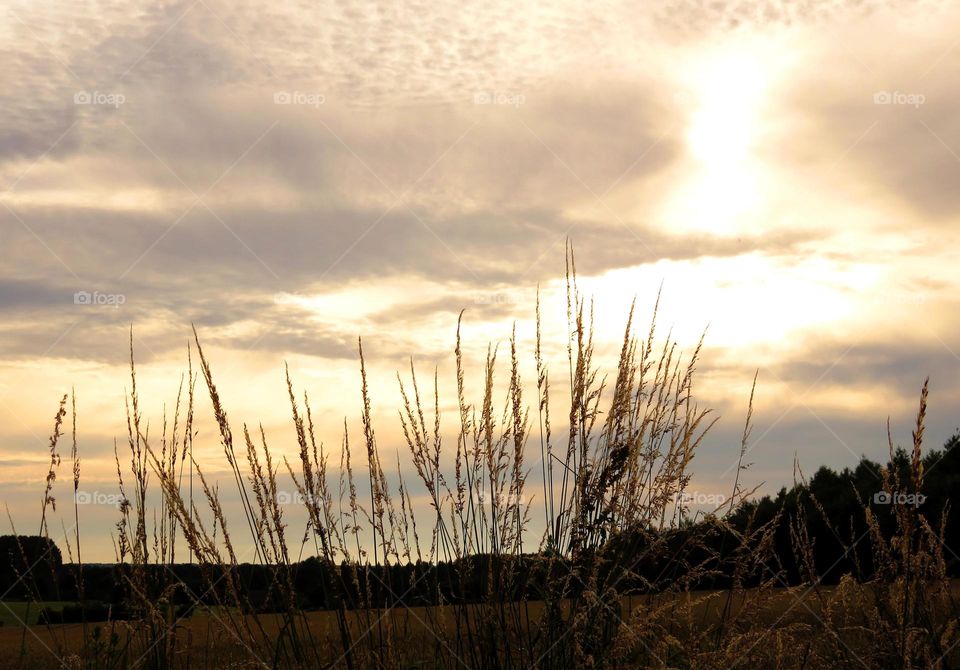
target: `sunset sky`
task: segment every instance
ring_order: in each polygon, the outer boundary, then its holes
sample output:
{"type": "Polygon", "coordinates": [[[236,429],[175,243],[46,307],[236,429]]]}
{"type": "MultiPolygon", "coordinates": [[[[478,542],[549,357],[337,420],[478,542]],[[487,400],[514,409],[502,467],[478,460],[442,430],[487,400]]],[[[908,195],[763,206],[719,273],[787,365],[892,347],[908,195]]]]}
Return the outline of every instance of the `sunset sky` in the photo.
{"type": "MultiPolygon", "coordinates": [[[[361,408],[356,338],[364,336],[380,444],[388,455],[402,447],[395,374],[412,356],[426,379],[437,365],[447,416],[455,422],[454,334],[463,308],[465,353],[472,366],[482,361],[488,342],[506,342],[516,321],[527,379],[532,381],[534,300],[540,285],[548,352],[562,388],[565,363],[564,247],[574,244],[583,291],[595,298],[600,363],[613,366],[632,298],[644,331],[661,284],[660,331],[689,351],[708,327],[697,393],[723,417],[694,461],[694,491],[729,493],[753,374],[759,372],[747,482],[771,493],[792,481],[795,457],[805,472],[885,457],[887,417],[896,442],[908,442],[921,384],[930,375],[929,447],[939,447],[960,425],[960,7],[956,2],[861,1],[573,2],[274,3],[210,0],[150,3],[5,1],[0,29],[0,493],[19,532],[36,532],[54,414],[61,395],[76,388],[84,492],[116,493],[113,438],[124,448],[129,328],[132,323],[142,408],[156,436],[175,400],[195,323],[235,430],[262,422],[274,449],[292,455],[296,451],[282,369],[286,360],[298,389],[310,392],[321,438],[338,446],[345,416],[353,431],[361,408]]],[[[92,560],[111,560],[112,506],[95,504],[81,513],[92,560]]],[[[198,459],[214,475],[225,468],[202,379],[198,404],[198,459]]],[[[68,465],[59,473],[60,514],[72,520],[68,465]]],[[[467,387],[478,402],[481,380],[474,375],[467,387]]]]}

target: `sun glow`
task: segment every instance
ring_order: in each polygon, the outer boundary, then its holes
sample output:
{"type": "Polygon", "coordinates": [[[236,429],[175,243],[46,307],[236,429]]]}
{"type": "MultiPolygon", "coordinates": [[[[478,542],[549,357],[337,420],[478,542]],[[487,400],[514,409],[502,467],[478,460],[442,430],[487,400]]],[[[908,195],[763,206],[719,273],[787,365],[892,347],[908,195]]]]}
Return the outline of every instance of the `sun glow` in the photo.
{"type": "Polygon", "coordinates": [[[733,235],[749,228],[749,213],[762,203],[763,177],[756,151],[761,135],[765,97],[776,70],[760,49],[740,47],[713,49],[683,71],[680,79],[689,93],[680,97],[687,115],[687,140],[688,158],[680,168],[687,175],[667,200],[663,213],[663,224],[672,230],[687,232],[698,231],[721,235],[733,235]]]}
{"type": "Polygon", "coordinates": [[[743,164],[749,157],[761,101],[766,83],[766,74],[758,58],[744,53],[736,53],[721,57],[706,64],[697,76],[700,80],[697,86],[695,108],[687,134],[687,138],[691,152],[698,162],[708,171],[717,172],[743,164]]]}

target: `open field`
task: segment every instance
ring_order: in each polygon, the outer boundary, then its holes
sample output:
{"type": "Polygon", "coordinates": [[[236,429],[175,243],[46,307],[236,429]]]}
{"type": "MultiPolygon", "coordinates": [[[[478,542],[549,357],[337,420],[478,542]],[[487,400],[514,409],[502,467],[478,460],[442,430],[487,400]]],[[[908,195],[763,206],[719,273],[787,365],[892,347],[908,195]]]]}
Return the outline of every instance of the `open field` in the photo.
{"type": "Polygon", "coordinates": [[[4,627],[19,626],[23,623],[36,624],[38,615],[43,608],[49,608],[55,611],[60,611],[65,605],[74,604],[67,601],[42,601],[38,603],[29,603],[21,601],[2,601],[0,605],[0,624],[4,627]]]}
{"type": "MultiPolygon", "coordinates": [[[[617,615],[623,619],[624,625],[666,605],[683,614],[682,618],[704,628],[714,627],[722,619],[724,607],[730,607],[729,616],[736,620],[749,608],[751,616],[770,625],[763,633],[774,640],[781,629],[808,628],[808,641],[815,645],[828,604],[836,601],[838,586],[807,587],[773,589],[761,594],[754,590],[733,594],[728,602],[728,591],[715,591],[655,596],[622,597],[617,615]]],[[[367,636],[375,637],[378,626],[389,629],[396,639],[403,640],[403,648],[396,650],[407,668],[434,664],[441,648],[451,651],[448,645],[455,636],[456,613],[449,607],[400,607],[387,610],[348,613],[350,628],[357,639],[367,636]]],[[[252,617],[228,617],[226,611],[199,611],[176,622],[177,663],[207,667],[251,667],[251,649],[245,647],[241,633],[232,636],[228,619],[252,626],[252,617]]],[[[18,626],[0,627],[0,667],[13,667],[21,663],[21,642],[25,639],[24,667],[47,667],[64,659],[79,658],[84,648],[84,626],[80,624],[31,625],[26,633],[18,626]]],[[[332,667],[346,667],[345,655],[340,647],[337,619],[333,612],[306,612],[305,620],[311,631],[317,656],[332,667]]],[[[115,645],[131,655],[133,666],[146,660],[145,649],[125,642],[132,626],[124,621],[105,624],[87,624],[87,645],[94,639],[108,640],[113,632],[119,637],[115,645]]],[[[277,638],[284,623],[282,615],[259,615],[255,628],[267,640],[277,638]]],[[[853,658],[866,653],[862,647],[870,642],[861,632],[851,628],[841,641],[853,658]]],[[[544,614],[544,604],[540,602],[522,603],[522,611],[533,630],[544,614]]],[[[486,616],[482,607],[470,608],[471,625],[476,625],[486,616]]],[[[960,579],[950,583],[951,597],[960,598],[960,579]]],[[[26,603],[7,603],[17,612],[24,611],[26,603]]]]}

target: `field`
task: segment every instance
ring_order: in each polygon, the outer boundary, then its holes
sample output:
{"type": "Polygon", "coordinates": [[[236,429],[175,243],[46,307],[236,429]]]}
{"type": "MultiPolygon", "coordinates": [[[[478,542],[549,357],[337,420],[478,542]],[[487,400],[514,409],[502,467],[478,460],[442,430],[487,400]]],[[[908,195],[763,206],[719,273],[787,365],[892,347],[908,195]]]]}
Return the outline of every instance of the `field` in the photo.
{"type": "MultiPolygon", "coordinates": [[[[443,630],[448,639],[454,632],[454,613],[445,608],[401,607],[373,614],[374,620],[400,634],[405,644],[398,652],[403,660],[403,667],[432,666],[437,656],[437,649],[447,643],[433,632],[443,630]]],[[[250,661],[249,652],[221,625],[224,613],[198,612],[177,622],[179,645],[176,653],[184,663],[189,659],[203,667],[245,667],[250,661]]],[[[817,589],[776,589],[764,595],[762,607],[758,611],[761,618],[773,623],[769,635],[776,640],[778,629],[806,627],[814,631],[824,615],[824,603],[834,600],[837,587],[821,587],[817,589]]],[[[49,626],[31,626],[26,638],[26,667],[44,667],[62,658],[81,657],[85,638],[82,624],[60,624],[49,626]]],[[[726,592],[716,591],[657,597],[622,598],[619,614],[627,622],[639,610],[647,610],[667,602],[676,603],[681,600],[691,602],[690,618],[709,628],[722,619],[726,592]]],[[[332,667],[346,667],[345,655],[339,645],[337,616],[331,612],[311,612],[305,616],[317,648],[317,656],[332,667]]],[[[23,631],[21,627],[5,626],[0,629],[0,667],[13,667],[19,663],[23,631]]],[[[128,623],[119,622],[112,624],[88,624],[87,645],[92,629],[99,626],[104,640],[114,631],[125,640],[130,630],[128,623]]],[[[260,615],[266,639],[276,639],[284,623],[282,615],[260,615]]],[[[756,607],[756,593],[743,592],[737,595],[732,602],[732,616],[739,617],[745,607],[756,607]]],[[[844,642],[852,656],[868,654],[861,648],[866,642],[858,631],[849,631],[844,642]]],[[[350,627],[358,637],[370,631],[368,613],[352,613],[350,627]]],[[[528,602],[523,606],[533,622],[540,620],[545,609],[542,602],[528,602]]],[[[142,649],[131,649],[135,666],[147,660],[142,649]]],[[[960,579],[951,583],[954,598],[960,596],[960,579]]],[[[8,603],[15,610],[22,613],[25,603],[8,603]]],[[[477,608],[472,614],[479,618],[482,614],[477,608]]],[[[815,644],[816,635],[809,637],[815,644]]]]}
{"type": "Polygon", "coordinates": [[[49,608],[56,611],[62,610],[65,605],[74,604],[66,601],[41,601],[37,603],[29,603],[21,601],[5,601],[0,603],[0,625],[5,627],[14,626],[19,626],[23,623],[36,624],[38,615],[43,608],[49,608]]]}

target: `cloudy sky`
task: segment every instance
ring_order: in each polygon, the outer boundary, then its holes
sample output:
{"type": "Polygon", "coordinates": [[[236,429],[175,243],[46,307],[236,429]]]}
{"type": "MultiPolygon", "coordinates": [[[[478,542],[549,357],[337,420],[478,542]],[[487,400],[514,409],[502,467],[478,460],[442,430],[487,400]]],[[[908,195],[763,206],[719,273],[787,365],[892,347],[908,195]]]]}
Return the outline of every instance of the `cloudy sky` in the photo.
{"type": "MultiPolygon", "coordinates": [[[[129,326],[133,324],[142,406],[156,432],[177,395],[192,323],[198,327],[232,420],[264,425],[277,450],[294,453],[283,378],[284,360],[313,401],[323,439],[337,445],[344,417],[355,423],[360,409],[356,337],[364,336],[381,442],[388,452],[399,446],[395,373],[412,356],[428,372],[437,365],[449,398],[455,387],[450,367],[457,314],[465,308],[465,352],[475,362],[516,323],[522,345],[530,352],[536,286],[543,291],[545,328],[562,371],[564,240],[573,241],[584,290],[597,299],[597,334],[603,354],[615,352],[631,298],[646,319],[663,284],[660,324],[687,351],[709,324],[698,392],[723,418],[695,462],[695,488],[707,492],[729,491],[751,379],[759,371],[750,481],[770,492],[791,481],[795,456],[806,470],[884,457],[888,415],[897,441],[906,442],[921,383],[931,376],[930,446],[938,446],[957,429],[960,403],[960,116],[960,6],[946,1],[489,2],[314,3],[193,0],[151,3],[3,1],[0,40],[0,493],[22,533],[37,526],[53,415],[62,394],[76,388],[85,491],[114,492],[113,438],[124,441],[129,326]]],[[[199,461],[222,470],[208,401],[198,403],[199,461]]],[[[104,539],[98,559],[111,559],[108,508],[86,512],[85,534],[104,539]]]]}

